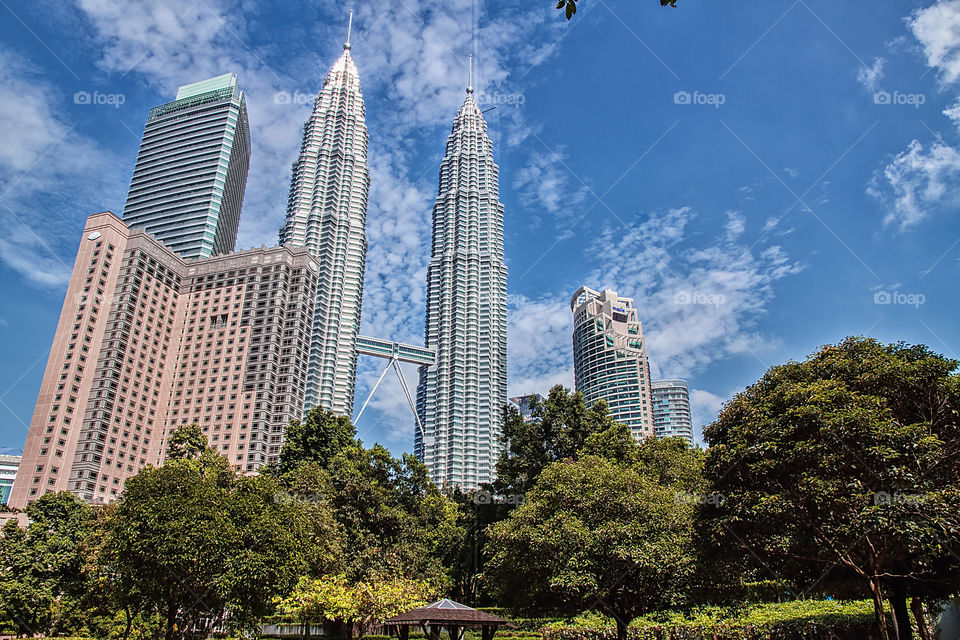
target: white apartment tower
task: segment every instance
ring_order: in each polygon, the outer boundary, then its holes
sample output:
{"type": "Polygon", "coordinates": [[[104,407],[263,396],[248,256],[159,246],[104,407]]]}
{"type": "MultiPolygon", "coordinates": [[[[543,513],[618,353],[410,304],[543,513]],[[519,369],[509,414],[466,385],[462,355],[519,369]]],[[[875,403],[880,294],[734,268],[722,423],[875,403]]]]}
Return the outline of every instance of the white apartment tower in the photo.
{"type": "Polygon", "coordinates": [[[366,160],[368,141],[364,104],[357,68],[350,56],[349,28],[342,54],[331,68],[315,101],[313,112],[305,125],[300,155],[292,168],[292,178],[285,223],[279,233],[280,245],[305,246],[321,265],[311,345],[305,409],[320,406],[342,415],[351,415],[355,388],[356,342],[360,324],[366,249],[365,223],[370,180],[366,160]]]}
{"type": "Polygon", "coordinates": [[[618,296],[616,292],[607,290],[601,292],[582,286],[571,299],[571,310],[574,316],[573,348],[576,390],[582,393],[588,406],[600,399],[607,401],[611,418],[629,427],[635,438],[640,439],[654,434],[654,419],[649,365],[642,328],[632,299],[618,296]]]}
{"type": "Polygon", "coordinates": [[[440,169],[438,193],[432,215],[432,246],[428,274],[425,344],[436,351],[435,364],[421,367],[417,396],[417,411],[424,431],[416,430],[415,451],[439,486],[459,486],[467,490],[494,480],[496,462],[501,449],[499,440],[503,411],[507,401],[507,362],[506,267],[504,263],[503,226],[503,206],[499,200],[498,171],[484,118],[474,99],[472,86],[467,87],[467,96],[454,121],[440,169]]]}

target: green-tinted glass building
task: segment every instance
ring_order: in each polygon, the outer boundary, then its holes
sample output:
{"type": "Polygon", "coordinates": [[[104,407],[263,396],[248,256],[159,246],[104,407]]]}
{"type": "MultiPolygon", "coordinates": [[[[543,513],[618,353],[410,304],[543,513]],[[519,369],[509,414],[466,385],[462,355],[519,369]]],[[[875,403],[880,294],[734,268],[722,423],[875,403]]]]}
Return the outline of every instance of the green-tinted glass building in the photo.
{"type": "Polygon", "coordinates": [[[132,228],[143,228],[184,258],[206,257],[234,251],[249,164],[251,143],[244,93],[238,88],[236,74],[227,74],[180,87],[175,101],[150,109],[123,215],[124,221],[132,228]]]}

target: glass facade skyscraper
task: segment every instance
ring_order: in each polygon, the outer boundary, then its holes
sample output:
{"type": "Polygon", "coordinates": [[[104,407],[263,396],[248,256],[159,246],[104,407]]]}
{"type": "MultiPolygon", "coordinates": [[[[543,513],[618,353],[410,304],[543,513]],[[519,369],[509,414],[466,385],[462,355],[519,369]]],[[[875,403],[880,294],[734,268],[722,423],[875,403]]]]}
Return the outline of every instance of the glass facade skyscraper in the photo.
{"type": "Polygon", "coordinates": [[[629,427],[635,438],[640,439],[654,434],[654,426],[649,367],[642,327],[631,299],[618,296],[616,292],[608,290],[598,291],[582,286],[571,299],[571,310],[574,316],[573,346],[575,382],[576,390],[582,393],[588,407],[600,399],[604,399],[614,420],[629,427]]]}
{"type": "Polygon", "coordinates": [[[426,347],[436,349],[436,363],[421,367],[416,406],[424,432],[416,431],[415,452],[429,469],[432,480],[440,486],[459,486],[466,490],[494,480],[495,466],[501,449],[500,436],[503,411],[507,401],[507,346],[506,279],[503,243],[503,205],[499,202],[498,171],[485,121],[468,87],[466,99],[456,116],[440,168],[438,193],[432,215],[432,249],[427,275],[426,347]]]}
{"type": "Polygon", "coordinates": [[[150,109],[123,215],[124,221],[132,228],[142,228],[184,258],[199,258],[234,251],[250,159],[251,142],[244,95],[238,86],[236,74],[227,74],[180,87],[175,101],[150,109]]]}
{"type": "Polygon", "coordinates": [[[341,415],[351,415],[355,388],[356,360],[356,343],[360,322],[367,241],[365,227],[367,203],[370,182],[366,159],[368,140],[364,104],[357,68],[351,57],[349,35],[343,53],[329,71],[304,130],[300,155],[294,164],[285,223],[279,233],[280,245],[305,246],[320,264],[320,271],[307,380],[306,409],[319,406],[341,415]]]}
{"type": "Polygon", "coordinates": [[[652,396],[655,434],[659,437],[670,437],[675,436],[684,438],[692,447],[694,443],[692,421],[687,382],[681,379],[670,379],[652,382],[652,396]]]}

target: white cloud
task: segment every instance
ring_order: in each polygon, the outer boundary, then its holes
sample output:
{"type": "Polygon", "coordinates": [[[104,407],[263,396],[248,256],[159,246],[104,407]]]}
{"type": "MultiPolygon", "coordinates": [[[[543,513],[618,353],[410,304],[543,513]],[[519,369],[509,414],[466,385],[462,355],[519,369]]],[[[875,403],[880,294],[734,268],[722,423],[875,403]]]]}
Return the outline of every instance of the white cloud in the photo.
{"type": "Polygon", "coordinates": [[[878,89],[878,84],[883,78],[883,67],[886,62],[884,58],[876,57],[871,67],[862,64],[858,70],[857,79],[869,92],[874,92],[878,89]]]}
{"type": "MultiPolygon", "coordinates": [[[[955,194],[960,183],[960,150],[939,139],[926,144],[914,139],[905,150],[896,155],[869,183],[866,192],[886,204],[888,209],[882,223],[902,231],[914,226],[929,216],[934,209],[955,205],[958,201],[955,194]]],[[[927,65],[937,71],[942,84],[949,85],[960,79],[960,0],[942,0],[930,6],[915,12],[907,19],[908,27],[923,49],[927,65]]],[[[942,111],[955,125],[960,128],[960,101],[942,111]]]]}
{"type": "Polygon", "coordinates": [[[69,121],[63,106],[73,101],[41,78],[37,69],[19,54],[0,48],[0,120],[4,126],[4,139],[0,149],[0,260],[35,285],[54,288],[63,286],[68,280],[72,267],[72,254],[85,216],[100,210],[105,202],[119,202],[121,190],[116,186],[123,181],[121,166],[113,154],[76,130],[76,122],[69,121]],[[69,215],[64,215],[64,203],[68,203],[69,215]]]}
{"type": "Polygon", "coordinates": [[[654,378],[689,378],[714,363],[732,357],[759,357],[777,343],[775,339],[758,331],[758,322],[773,299],[777,282],[803,269],[777,244],[754,251],[740,240],[747,224],[739,213],[729,212],[725,232],[703,246],[695,246],[686,230],[695,213],[687,207],[654,214],[628,229],[610,226],[595,243],[609,248],[581,283],[571,283],[567,290],[537,299],[512,296],[509,352],[511,393],[543,392],[553,382],[572,381],[571,316],[568,297],[580,284],[616,290],[620,295],[634,298],[643,325],[654,378]]]}
{"type": "Polygon", "coordinates": [[[927,64],[938,71],[940,79],[944,84],[954,83],[960,76],[960,0],[942,0],[930,6],[916,11],[907,20],[908,27],[923,49],[927,64]]]}
{"type": "Polygon", "coordinates": [[[927,217],[931,207],[946,204],[955,204],[957,200],[955,194],[960,176],[960,151],[953,147],[936,141],[927,150],[918,140],[913,140],[906,150],[897,155],[883,170],[882,177],[876,175],[868,188],[868,193],[882,200],[891,201],[890,209],[886,214],[883,221],[885,225],[892,225],[904,230],[915,225],[927,217]]]}
{"type": "Polygon", "coordinates": [[[702,442],[702,428],[715,420],[724,403],[727,399],[720,396],[709,391],[701,389],[689,389],[689,395],[695,439],[702,442]]]}

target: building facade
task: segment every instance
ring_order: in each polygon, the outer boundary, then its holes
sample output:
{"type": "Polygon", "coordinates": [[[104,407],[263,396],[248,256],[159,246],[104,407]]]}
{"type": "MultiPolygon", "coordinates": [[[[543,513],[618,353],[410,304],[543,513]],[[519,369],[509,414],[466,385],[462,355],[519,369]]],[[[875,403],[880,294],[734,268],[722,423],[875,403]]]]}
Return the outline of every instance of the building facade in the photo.
{"type": "Polygon", "coordinates": [[[10,497],[13,485],[17,475],[22,456],[9,454],[0,454],[0,504],[7,505],[10,497]]]}
{"type": "Polygon", "coordinates": [[[459,486],[466,490],[494,480],[495,466],[501,449],[500,436],[507,397],[506,283],[507,275],[503,251],[503,205],[499,202],[498,171],[485,121],[468,86],[466,99],[455,118],[440,168],[438,193],[432,215],[432,244],[427,276],[426,346],[436,350],[436,363],[421,368],[417,396],[417,409],[423,432],[415,431],[415,452],[429,469],[432,480],[440,486],[459,486]]]}
{"type": "Polygon", "coordinates": [[[535,407],[545,402],[546,398],[540,394],[527,394],[529,395],[518,396],[509,398],[509,402],[520,412],[526,423],[536,422],[540,419],[533,417],[533,411],[535,407]]]}
{"type": "Polygon", "coordinates": [[[341,415],[352,415],[356,369],[356,342],[360,325],[366,250],[367,246],[365,226],[370,179],[366,161],[368,141],[364,105],[357,68],[350,56],[349,32],[343,53],[327,74],[323,88],[315,100],[313,112],[305,125],[300,153],[294,165],[285,223],[279,233],[280,245],[306,247],[319,263],[321,276],[317,293],[307,386],[306,409],[319,405],[341,415]]]}
{"type": "Polygon", "coordinates": [[[683,437],[690,446],[694,445],[693,429],[688,389],[686,381],[681,379],[671,379],[667,380],[653,381],[651,385],[654,423],[656,437],[683,437]]]}
{"type": "Polygon", "coordinates": [[[236,74],[228,74],[180,87],[174,101],[154,108],[149,112],[124,211],[123,218],[131,228],[142,228],[159,239],[179,255],[186,258],[206,257],[234,251],[250,158],[251,143],[244,94],[238,87],[236,74]]]}
{"type": "Polygon", "coordinates": [[[110,212],[88,217],[45,371],[10,504],[21,508],[44,493],[68,490],[90,502],[107,502],[118,496],[126,479],[148,464],[159,464],[165,456],[167,434],[181,425],[198,423],[211,445],[240,471],[253,472],[277,457],[288,422],[301,416],[309,351],[309,340],[319,267],[305,249],[272,247],[187,261],[141,229],[132,230],[110,212]]]}
{"type": "Polygon", "coordinates": [[[642,328],[632,299],[619,296],[612,290],[596,291],[587,287],[581,287],[570,300],[574,320],[573,343],[575,384],[576,390],[582,393],[588,406],[601,399],[606,401],[613,419],[629,427],[634,437],[640,439],[654,434],[654,424],[649,365],[642,328]]]}

